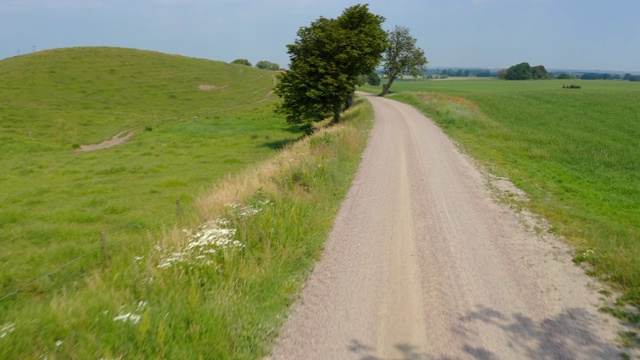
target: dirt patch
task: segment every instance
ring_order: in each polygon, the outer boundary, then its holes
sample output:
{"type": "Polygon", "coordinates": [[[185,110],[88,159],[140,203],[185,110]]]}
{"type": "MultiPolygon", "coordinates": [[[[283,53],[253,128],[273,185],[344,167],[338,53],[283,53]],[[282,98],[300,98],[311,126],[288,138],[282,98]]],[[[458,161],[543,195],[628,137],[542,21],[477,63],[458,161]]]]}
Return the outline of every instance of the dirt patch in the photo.
{"type": "Polygon", "coordinates": [[[128,140],[134,135],[134,131],[130,131],[128,132],[124,131],[117,134],[109,140],[103,141],[102,143],[96,144],[85,145],[81,145],[76,151],[81,152],[85,152],[92,151],[109,148],[122,144],[128,140]]]}
{"type": "Polygon", "coordinates": [[[198,84],[198,89],[202,91],[208,91],[224,89],[224,88],[228,87],[228,84],[223,86],[219,86],[208,84],[200,84],[199,86],[198,84]]]}

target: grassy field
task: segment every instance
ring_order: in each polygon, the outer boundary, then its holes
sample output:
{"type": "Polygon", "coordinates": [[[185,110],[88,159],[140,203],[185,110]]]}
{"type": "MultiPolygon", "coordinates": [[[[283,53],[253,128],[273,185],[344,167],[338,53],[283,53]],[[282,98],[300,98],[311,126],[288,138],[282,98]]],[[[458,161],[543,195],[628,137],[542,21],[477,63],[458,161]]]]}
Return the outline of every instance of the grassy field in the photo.
{"type": "MultiPolygon", "coordinates": [[[[271,107],[276,99],[268,97],[275,73],[216,62],[135,50],[107,48],[76,48],[47,51],[0,61],[0,153],[0,168],[5,169],[0,175],[0,245],[3,249],[0,259],[0,296],[9,293],[39,275],[55,269],[80,255],[99,249],[102,231],[107,236],[110,249],[116,256],[122,248],[132,252],[149,231],[155,231],[177,219],[177,199],[185,212],[193,206],[193,198],[205,187],[229,173],[270,156],[276,148],[301,136],[295,129],[286,128],[282,119],[273,117],[271,107]],[[83,153],[72,151],[75,144],[99,143],[124,130],[135,130],[135,134],[129,143],[110,149],[83,153]],[[197,88],[202,84],[226,86],[220,90],[202,91],[197,88]]],[[[104,265],[102,253],[96,254],[43,279],[2,304],[48,293],[64,284],[73,284],[79,274],[104,265]]]]}
{"type": "Polygon", "coordinates": [[[360,100],[341,125],[319,130],[314,136],[303,138],[299,128],[285,126],[284,119],[273,114],[274,73],[243,66],[136,50],[108,48],[77,48],[41,52],[0,61],[0,147],[2,151],[0,184],[0,358],[97,359],[154,358],[253,359],[267,355],[288,310],[320,252],[341,201],[356,170],[373,118],[369,104],[360,100]],[[133,138],[120,146],[92,152],[73,151],[79,145],[97,143],[129,129],[135,131],[133,138]],[[101,233],[105,234],[107,252],[102,248],[101,233]]]}
{"type": "MultiPolygon", "coordinates": [[[[577,246],[576,261],[594,264],[593,273],[621,286],[626,295],[619,301],[640,304],[640,85],[631,82],[566,80],[513,82],[494,80],[468,81],[401,81],[393,85],[393,98],[415,105],[437,122],[474,157],[495,175],[508,177],[532,199],[524,205],[549,220],[555,231],[577,246]],[[563,89],[564,85],[580,85],[582,89],[563,89]]],[[[368,88],[372,93],[380,90],[368,88]]]]}

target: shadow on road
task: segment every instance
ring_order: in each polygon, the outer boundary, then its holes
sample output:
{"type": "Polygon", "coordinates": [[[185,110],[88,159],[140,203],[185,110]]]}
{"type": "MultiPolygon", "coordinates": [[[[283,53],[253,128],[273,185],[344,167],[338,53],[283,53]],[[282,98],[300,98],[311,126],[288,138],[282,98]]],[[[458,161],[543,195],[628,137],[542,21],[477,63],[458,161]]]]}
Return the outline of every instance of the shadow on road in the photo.
{"type": "Polygon", "coordinates": [[[384,357],[377,355],[380,351],[371,345],[363,343],[357,339],[352,339],[346,347],[361,360],[436,360],[467,359],[490,360],[517,358],[534,359],[620,359],[619,349],[607,342],[598,334],[597,323],[593,315],[583,309],[577,308],[568,309],[552,318],[548,318],[538,322],[520,313],[506,315],[489,307],[477,305],[476,309],[459,317],[450,331],[457,343],[447,344],[434,344],[433,348],[442,349],[436,354],[428,353],[412,344],[394,344],[398,356],[384,357]],[[491,339],[493,335],[498,344],[495,349],[479,346],[478,338],[491,339]]]}

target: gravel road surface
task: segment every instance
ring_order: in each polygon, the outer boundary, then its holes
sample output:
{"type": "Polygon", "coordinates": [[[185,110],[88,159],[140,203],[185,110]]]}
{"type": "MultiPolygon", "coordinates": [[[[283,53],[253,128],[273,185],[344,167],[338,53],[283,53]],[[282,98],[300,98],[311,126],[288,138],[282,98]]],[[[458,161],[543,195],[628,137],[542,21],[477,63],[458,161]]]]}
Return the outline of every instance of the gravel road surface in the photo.
{"type": "Polygon", "coordinates": [[[316,266],[299,301],[295,304],[270,359],[407,359],[618,359],[620,351],[615,345],[619,325],[611,318],[596,311],[600,305],[599,285],[572,264],[569,249],[546,234],[530,230],[532,220],[498,203],[487,185],[488,178],[452,143],[434,123],[409,106],[388,99],[362,94],[374,105],[376,122],[353,185],[341,208],[321,260],[316,266]]]}

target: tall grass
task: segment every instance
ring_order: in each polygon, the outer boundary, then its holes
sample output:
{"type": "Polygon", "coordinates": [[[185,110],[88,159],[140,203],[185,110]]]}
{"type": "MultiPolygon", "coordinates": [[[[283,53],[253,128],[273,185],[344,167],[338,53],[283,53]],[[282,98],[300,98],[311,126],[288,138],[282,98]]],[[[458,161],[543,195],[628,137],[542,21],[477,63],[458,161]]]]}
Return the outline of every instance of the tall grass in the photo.
{"type": "Polygon", "coordinates": [[[575,261],[593,264],[592,274],[608,279],[622,288],[625,295],[620,301],[640,305],[640,222],[639,212],[640,196],[640,101],[640,87],[635,83],[608,81],[577,81],[582,89],[569,91],[562,88],[563,81],[512,82],[488,81],[416,82],[399,83],[394,98],[416,106],[436,121],[473,156],[492,172],[509,178],[529,195],[530,201],[524,205],[547,218],[553,226],[552,230],[562,235],[577,247],[575,261]]]}

